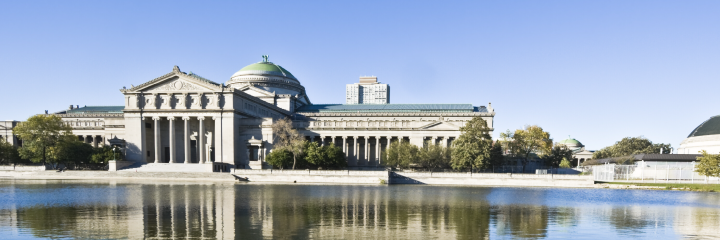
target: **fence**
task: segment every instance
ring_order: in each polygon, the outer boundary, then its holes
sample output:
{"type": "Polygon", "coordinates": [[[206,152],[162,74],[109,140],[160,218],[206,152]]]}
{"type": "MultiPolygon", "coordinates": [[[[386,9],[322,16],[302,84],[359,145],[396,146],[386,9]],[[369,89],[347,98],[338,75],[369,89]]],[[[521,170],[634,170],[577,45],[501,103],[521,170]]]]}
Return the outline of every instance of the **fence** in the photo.
{"type": "Polygon", "coordinates": [[[622,165],[610,164],[595,166],[592,167],[592,171],[595,181],[610,182],[662,182],[691,183],[716,182],[720,183],[720,179],[716,177],[709,177],[703,176],[695,172],[695,162],[685,163],[681,162],[671,163],[637,162],[637,165],[622,165]]]}

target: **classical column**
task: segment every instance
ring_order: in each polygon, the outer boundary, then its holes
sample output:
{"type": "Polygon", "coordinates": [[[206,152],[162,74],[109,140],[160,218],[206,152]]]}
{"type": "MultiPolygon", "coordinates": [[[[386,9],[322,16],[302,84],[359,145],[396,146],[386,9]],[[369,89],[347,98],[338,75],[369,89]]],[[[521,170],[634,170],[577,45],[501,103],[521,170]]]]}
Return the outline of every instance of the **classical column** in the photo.
{"type": "Polygon", "coordinates": [[[346,158],[348,157],[347,142],[347,136],[342,136],[342,147],[343,153],[345,153],[346,158]]]}
{"type": "Polygon", "coordinates": [[[359,159],[358,152],[358,145],[359,147],[358,138],[360,137],[356,136],[353,136],[353,154],[355,161],[356,165],[359,159]]]}
{"type": "Polygon", "coordinates": [[[367,165],[369,163],[370,159],[370,149],[369,136],[366,136],[364,140],[365,140],[365,148],[364,150],[365,154],[364,159],[365,157],[365,165],[367,165]]]}
{"type": "Polygon", "coordinates": [[[204,164],[205,162],[205,137],[204,118],[206,117],[198,117],[199,123],[198,142],[198,154],[199,164],[204,164]]]}
{"type": "Polygon", "coordinates": [[[152,117],[153,122],[154,136],[155,146],[154,144],[155,155],[154,153],[155,158],[154,163],[160,163],[161,153],[161,138],[160,133],[161,135],[160,127],[159,123],[160,117],[152,117]]]}
{"type": "Polygon", "coordinates": [[[375,151],[376,151],[374,155],[375,157],[375,161],[377,166],[380,162],[380,136],[376,137],[376,142],[375,151]]]}
{"type": "Polygon", "coordinates": [[[191,162],[191,158],[190,139],[190,127],[189,123],[190,117],[182,117],[182,120],[184,120],[184,135],[183,139],[184,143],[184,159],[185,157],[184,163],[187,164],[191,162]]]}
{"type": "Polygon", "coordinates": [[[445,143],[444,147],[447,147],[445,148],[449,147],[449,137],[445,136],[447,137],[444,137],[445,143]]]}
{"type": "Polygon", "coordinates": [[[176,163],[175,142],[175,130],[174,123],[175,117],[168,117],[169,123],[169,162],[172,163],[176,163]]]}

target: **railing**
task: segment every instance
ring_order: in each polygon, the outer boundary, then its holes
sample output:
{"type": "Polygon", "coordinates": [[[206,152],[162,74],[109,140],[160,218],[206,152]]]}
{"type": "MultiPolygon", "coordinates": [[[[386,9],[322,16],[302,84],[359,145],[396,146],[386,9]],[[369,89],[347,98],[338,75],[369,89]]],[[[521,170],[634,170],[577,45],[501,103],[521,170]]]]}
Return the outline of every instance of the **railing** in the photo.
{"type": "Polygon", "coordinates": [[[591,167],[595,181],[610,182],[675,182],[694,183],[711,182],[720,181],[717,177],[709,177],[703,176],[695,171],[695,163],[660,164],[656,163],[639,162],[637,165],[622,165],[610,164],[595,166],[591,167]]]}

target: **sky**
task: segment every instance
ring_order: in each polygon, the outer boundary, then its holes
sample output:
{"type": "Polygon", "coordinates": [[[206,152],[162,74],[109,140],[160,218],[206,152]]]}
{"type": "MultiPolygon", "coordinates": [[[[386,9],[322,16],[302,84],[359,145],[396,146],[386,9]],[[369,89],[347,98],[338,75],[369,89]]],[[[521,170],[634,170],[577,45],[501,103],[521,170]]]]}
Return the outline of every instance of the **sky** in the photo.
{"type": "Polygon", "coordinates": [[[123,96],[118,89],[143,83],[170,72],[175,65],[216,82],[225,82],[242,67],[262,60],[261,55],[271,55],[269,60],[289,70],[305,87],[313,104],[344,103],[345,85],[357,82],[360,76],[372,75],[391,86],[391,103],[468,103],[478,106],[491,103],[496,112],[494,137],[507,130],[520,129],[527,125],[539,125],[557,142],[571,136],[580,141],[590,150],[602,149],[625,137],[643,136],[656,143],[670,143],[676,150],[680,143],[698,124],[719,113],[717,93],[720,83],[720,1],[637,1],[0,1],[0,92],[3,96],[0,106],[0,120],[24,120],[34,114],[64,110],[71,104],[94,106],[122,105],[123,96]]]}

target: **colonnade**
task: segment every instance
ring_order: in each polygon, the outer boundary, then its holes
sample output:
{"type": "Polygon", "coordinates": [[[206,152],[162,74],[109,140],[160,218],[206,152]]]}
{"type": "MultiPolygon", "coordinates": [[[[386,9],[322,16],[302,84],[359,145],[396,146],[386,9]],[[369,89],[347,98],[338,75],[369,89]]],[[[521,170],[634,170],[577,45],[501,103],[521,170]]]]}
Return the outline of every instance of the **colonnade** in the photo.
{"type": "MultiPolygon", "coordinates": [[[[381,165],[381,154],[391,142],[400,140],[407,141],[411,141],[409,136],[353,136],[334,136],[313,135],[309,136],[310,143],[319,138],[320,145],[331,143],[336,146],[340,145],[348,160],[348,165],[352,165],[353,160],[355,166],[369,166],[371,162],[376,163],[372,165],[381,165]],[[330,142],[325,140],[330,137],[330,142]],[[342,142],[338,141],[341,137],[342,142]],[[374,149],[374,153],[370,151],[374,149]]],[[[423,145],[427,140],[431,140],[435,144],[441,144],[447,148],[456,137],[452,136],[433,136],[431,137],[423,137],[423,145]]]]}
{"type": "MultiPolygon", "coordinates": [[[[169,163],[181,163],[177,156],[178,150],[176,140],[176,127],[175,121],[183,121],[182,129],[183,151],[184,159],[183,163],[187,164],[192,163],[192,155],[191,137],[195,137],[197,152],[197,163],[202,164],[211,163],[211,150],[213,146],[213,132],[206,129],[205,121],[209,121],[208,117],[203,116],[193,117],[186,116],[182,117],[168,116],[169,117],[156,116],[152,117],[153,143],[152,147],[146,149],[154,149],[154,163],[161,163],[163,146],[160,121],[164,118],[169,122],[168,127],[168,131],[169,163]],[[191,119],[198,119],[198,125],[197,132],[191,131],[191,119]]],[[[219,118],[213,117],[212,120],[219,125],[219,118]]]]}

